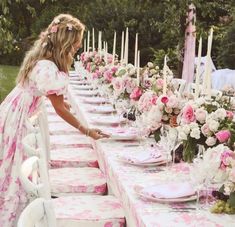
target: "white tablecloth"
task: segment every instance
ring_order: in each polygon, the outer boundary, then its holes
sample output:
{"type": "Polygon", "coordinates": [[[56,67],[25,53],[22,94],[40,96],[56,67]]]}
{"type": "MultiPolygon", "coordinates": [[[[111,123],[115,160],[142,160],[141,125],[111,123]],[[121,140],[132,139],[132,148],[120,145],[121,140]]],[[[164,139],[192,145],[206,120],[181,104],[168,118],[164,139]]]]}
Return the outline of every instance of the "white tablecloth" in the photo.
{"type": "MultiPolygon", "coordinates": [[[[177,227],[182,226],[199,227],[210,227],[235,226],[235,216],[233,215],[213,214],[208,211],[174,212],[170,210],[170,204],[162,204],[145,201],[138,196],[135,189],[138,186],[142,186],[153,185],[161,182],[172,181],[176,179],[180,179],[185,181],[189,179],[188,168],[188,164],[178,164],[171,168],[171,172],[161,171],[157,172],[153,171],[148,167],[140,167],[127,164],[120,161],[117,156],[120,154],[127,153],[131,151],[138,153],[141,149],[141,147],[127,147],[125,142],[118,142],[106,140],[94,141],[94,145],[96,148],[98,159],[101,170],[105,173],[109,189],[109,193],[112,193],[122,202],[125,212],[128,227],[177,227]]],[[[97,115],[88,112],[87,109],[89,105],[83,103],[82,97],[75,95],[71,85],[69,88],[69,99],[71,103],[82,123],[90,127],[99,127],[92,124],[89,119],[97,115]]]]}

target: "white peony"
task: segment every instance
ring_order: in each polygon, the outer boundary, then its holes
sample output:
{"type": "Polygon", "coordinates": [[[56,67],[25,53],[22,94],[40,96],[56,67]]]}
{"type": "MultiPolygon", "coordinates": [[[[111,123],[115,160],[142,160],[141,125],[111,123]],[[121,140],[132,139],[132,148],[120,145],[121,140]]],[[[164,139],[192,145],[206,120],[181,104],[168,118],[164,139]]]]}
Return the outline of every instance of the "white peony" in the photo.
{"type": "Polygon", "coordinates": [[[226,115],[226,110],[222,108],[220,108],[216,110],[215,113],[216,116],[218,120],[224,120],[227,114],[226,115]]]}
{"type": "Polygon", "coordinates": [[[219,126],[219,122],[214,120],[210,120],[206,123],[208,123],[208,128],[209,126],[210,131],[215,132],[217,131],[219,126]]]}
{"type": "Polygon", "coordinates": [[[197,128],[193,128],[191,131],[190,135],[192,138],[199,139],[200,137],[200,130],[197,126],[197,128]]]}
{"type": "Polygon", "coordinates": [[[209,146],[214,146],[215,145],[217,140],[216,139],[215,137],[208,137],[206,141],[204,142],[209,146]]]}
{"type": "Polygon", "coordinates": [[[179,131],[178,136],[179,140],[187,140],[187,136],[183,131],[179,131]]]}
{"type": "Polygon", "coordinates": [[[190,133],[190,129],[189,124],[188,126],[187,124],[182,127],[183,132],[187,135],[190,133]]]}
{"type": "Polygon", "coordinates": [[[200,123],[204,123],[206,119],[207,115],[207,111],[201,108],[200,109],[196,109],[195,116],[196,116],[196,120],[200,122],[200,123]]]}
{"type": "Polygon", "coordinates": [[[191,122],[189,125],[189,126],[191,130],[195,128],[198,128],[199,127],[197,123],[195,122],[191,122]]]}

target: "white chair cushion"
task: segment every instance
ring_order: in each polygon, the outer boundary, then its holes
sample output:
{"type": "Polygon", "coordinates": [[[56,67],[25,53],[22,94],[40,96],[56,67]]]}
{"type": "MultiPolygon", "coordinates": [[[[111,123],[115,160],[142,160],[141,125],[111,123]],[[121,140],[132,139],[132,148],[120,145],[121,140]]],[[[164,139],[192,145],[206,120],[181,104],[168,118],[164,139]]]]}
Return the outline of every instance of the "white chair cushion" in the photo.
{"type": "Polygon", "coordinates": [[[50,116],[49,114],[47,118],[49,123],[60,122],[65,122],[60,116],[52,114],[50,114],[50,116]]]}
{"type": "Polygon", "coordinates": [[[70,193],[81,193],[96,194],[100,194],[102,195],[106,193],[107,189],[106,179],[100,169],[87,167],[82,167],[84,168],[68,168],[50,169],[49,172],[49,177],[51,186],[51,190],[53,195],[64,195],[70,193]]]}
{"type": "Polygon", "coordinates": [[[98,163],[96,153],[93,149],[89,148],[63,148],[65,149],[61,149],[51,150],[50,157],[50,164],[52,168],[75,167],[91,167],[98,168],[98,163]]]}
{"type": "Polygon", "coordinates": [[[125,227],[125,221],[124,214],[121,203],[113,196],[70,196],[68,197],[58,198],[53,200],[55,210],[55,214],[57,221],[57,226],[60,227],[95,227],[125,227]]]}
{"type": "Polygon", "coordinates": [[[77,134],[79,135],[54,135],[50,136],[50,142],[51,146],[50,148],[52,149],[56,149],[72,147],[92,147],[91,143],[91,139],[85,136],[86,135],[81,135],[77,134]]]}
{"type": "Polygon", "coordinates": [[[75,134],[81,134],[79,130],[70,125],[66,122],[56,122],[54,123],[50,123],[49,126],[49,131],[50,135],[58,135],[75,134]]]}

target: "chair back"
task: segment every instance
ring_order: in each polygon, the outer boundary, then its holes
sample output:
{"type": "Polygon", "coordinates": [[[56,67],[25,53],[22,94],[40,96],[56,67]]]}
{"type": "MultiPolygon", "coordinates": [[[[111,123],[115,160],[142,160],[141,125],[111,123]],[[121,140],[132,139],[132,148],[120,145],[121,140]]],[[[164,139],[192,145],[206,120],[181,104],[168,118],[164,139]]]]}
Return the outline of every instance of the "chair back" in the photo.
{"type": "Polygon", "coordinates": [[[17,225],[17,227],[56,227],[56,220],[53,207],[51,201],[48,201],[42,198],[38,198],[33,201],[24,209],[19,218],[17,225]]]}
{"type": "Polygon", "coordinates": [[[27,193],[31,198],[31,200],[35,198],[41,197],[46,199],[50,199],[51,197],[50,189],[49,184],[49,180],[47,172],[47,168],[44,160],[37,157],[36,156],[32,156],[24,161],[21,166],[20,171],[20,175],[19,175],[21,183],[27,193]]]}
{"type": "Polygon", "coordinates": [[[182,79],[177,78],[173,78],[172,81],[174,89],[180,93],[181,95],[184,91],[186,86],[186,81],[182,79]]]}

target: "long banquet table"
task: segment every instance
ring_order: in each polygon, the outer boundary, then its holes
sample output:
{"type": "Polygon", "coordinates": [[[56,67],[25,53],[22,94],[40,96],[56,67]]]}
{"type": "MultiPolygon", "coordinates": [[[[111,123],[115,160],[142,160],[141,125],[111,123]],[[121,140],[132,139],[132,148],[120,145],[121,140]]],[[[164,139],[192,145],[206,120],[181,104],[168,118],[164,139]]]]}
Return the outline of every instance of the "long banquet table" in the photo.
{"type": "MultiPolygon", "coordinates": [[[[144,147],[135,143],[139,143],[135,141],[133,147],[127,142],[116,141],[108,139],[98,140],[93,142],[97,152],[99,166],[106,176],[110,194],[114,194],[122,202],[125,212],[128,227],[175,227],[184,226],[211,227],[213,226],[220,227],[224,226],[229,227],[235,226],[235,215],[213,214],[208,210],[194,210],[195,206],[195,202],[187,203],[187,207],[191,205],[192,209],[182,211],[173,209],[169,204],[164,204],[156,203],[145,200],[138,195],[136,191],[139,187],[157,184],[162,182],[179,180],[181,181],[185,181],[189,180],[189,166],[186,164],[177,164],[166,170],[158,167],[143,167],[127,164],[119,160],[118,155],[130,152],[134,152],[138,153],[144,147]]],[[[76,95],[76,85],[70,83],[68,91],[68,97],[78,117],[83,123],[90,127],[102,128],[104,130],[111,126],[99,126],[92,123],[91,118],[95,116],[102,116],[87,111],[92,105],[85,104],[83,101],[84,97],[76,95]]],[[[150,138],[148,144],[152,142],[150,138]]],[[[104,119],[107,115],[103,115],[104,119]]]]}

